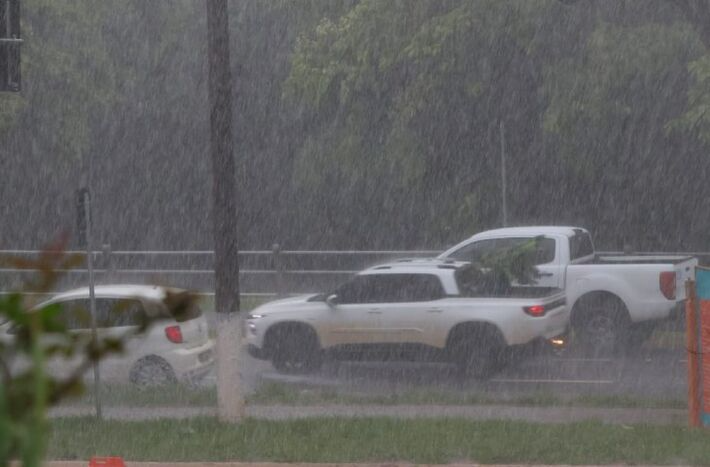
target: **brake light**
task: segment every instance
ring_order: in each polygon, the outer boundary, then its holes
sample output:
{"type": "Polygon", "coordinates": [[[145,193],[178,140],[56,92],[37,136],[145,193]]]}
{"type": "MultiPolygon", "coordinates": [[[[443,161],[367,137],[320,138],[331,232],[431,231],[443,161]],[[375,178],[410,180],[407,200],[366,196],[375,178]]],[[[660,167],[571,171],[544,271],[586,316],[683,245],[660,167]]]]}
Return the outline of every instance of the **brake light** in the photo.
{"type": "Polygon", "coordinates": [[[183,338],[180,326],[175,324],[174,326],[170,326],[165,328],[165,334],[167,338],[170,342],[177,343],[183,343],[183,338]]]}
{"type": "Polygon", "coordinates": [[[676,271],[667,271],[665,272],[661,272],[659,278],[659,286],[662,293],[668,300],[674,300],[676,297],[676,271]]]}
{"type": "Polygon", "coordinates": [[[536,317],[540,317],[545,315],[546,311],[545,306],[543,305],[535,305],[531,306],[523,307],[524,312],[531,316],[536,317]]]}

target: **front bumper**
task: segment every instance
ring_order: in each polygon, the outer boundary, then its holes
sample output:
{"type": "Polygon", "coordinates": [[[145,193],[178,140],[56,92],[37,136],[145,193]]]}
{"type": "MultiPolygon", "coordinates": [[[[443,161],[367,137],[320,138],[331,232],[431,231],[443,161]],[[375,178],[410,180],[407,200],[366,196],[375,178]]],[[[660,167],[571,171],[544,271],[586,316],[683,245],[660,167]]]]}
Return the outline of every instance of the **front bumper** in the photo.
{"type": "Polygon", "coordinates": [[[257,359],[263,360],[267,360],[269,357],[266,352],[262,349],[253,344],[248,344],[247,347],[247,351],[250,356],[257,359]]]}

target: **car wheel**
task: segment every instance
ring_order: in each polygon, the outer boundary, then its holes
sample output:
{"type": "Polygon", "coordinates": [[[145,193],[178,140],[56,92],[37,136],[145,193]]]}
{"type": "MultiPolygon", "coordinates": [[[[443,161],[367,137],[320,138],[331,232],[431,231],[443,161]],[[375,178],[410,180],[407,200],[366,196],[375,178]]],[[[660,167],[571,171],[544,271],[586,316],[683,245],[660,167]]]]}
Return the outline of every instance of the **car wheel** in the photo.
{"type": "Polygon", "coordinates": [[[484,335],[478,336],[474,335],[472,336],[462,336],[455,342],[451,349],[453,359],[458,369],[460,376],[483,380],[490,377],[502,368],[504,363],[503,358],[504,350],[499,341],[492,336],[484,335]]]}
{"type": "Polygon", "coordinates": [[[323,357],[316,338],[312,331],[308,331],[297,328],[288,327],[275,331],[277,333],[273,336],[272,363],[275,369],[280,372],[286,374],[307,374],[317,371],[322,365],[323,357]]]}
{"type": "Polygon", "coordinates": [[[141,387],[161,386],[176,383],[177,379],[173,369],[165,360],[155,357],[147,357],[136,362],[130,372],[129,378],[131,383],[141,387]]]}
{"type": "Polygon", "coordinates": [[[574,320],[574,327],[575,335],[585,352],[600,356],[612,355],[628,348],[629,344],[629,338],[630,324],[624,304],[618,298],[599,294],[584,297],[579,301],[577,316],[574,320]]]}

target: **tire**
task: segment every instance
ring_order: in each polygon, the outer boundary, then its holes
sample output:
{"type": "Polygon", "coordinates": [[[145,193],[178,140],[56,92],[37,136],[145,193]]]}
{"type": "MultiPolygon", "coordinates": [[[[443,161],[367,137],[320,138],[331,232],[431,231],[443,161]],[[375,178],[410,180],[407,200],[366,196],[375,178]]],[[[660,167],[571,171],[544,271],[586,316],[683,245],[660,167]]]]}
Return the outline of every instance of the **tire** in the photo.
{"type": "Polygon", "coordinates": [[[284,326],[273,330],[268,340],[272,357],[272,364],[277,371],[284,374],[307,374],[315,372],[322,366],[323,358],[315,332],[303,326],[284,326]]]}
{"type": "Polygon", "coordinates": [[[456,365],[460,376],[466,378],[472,378],[480,380],[484,380],[489,378],[504,366],[504,351],[505,347],[499,338],[489,331],[481,330],[481,332],[468,333],[458,337],[453,341],[450,347],[451,358],[456,365]]]}
{"type": "Polygon", "coordinates": [[[136,362],[130,370],[129,381],[139,387],[150,387],[163,386],[177,383],[177,378],[171,366],[163,359],[156,357],[146,357],[136,362]]]}
{"type": "Polygon", "coordinates": [[[630,346],[629,338],[631,325],[625,305],[619,298],[608,294],[591,294],[581,298],[577,303],[573,315],[573,325],[575,337],[585,353],[597,356],[606,356],[613,355],[626,351],[630,346]]]}

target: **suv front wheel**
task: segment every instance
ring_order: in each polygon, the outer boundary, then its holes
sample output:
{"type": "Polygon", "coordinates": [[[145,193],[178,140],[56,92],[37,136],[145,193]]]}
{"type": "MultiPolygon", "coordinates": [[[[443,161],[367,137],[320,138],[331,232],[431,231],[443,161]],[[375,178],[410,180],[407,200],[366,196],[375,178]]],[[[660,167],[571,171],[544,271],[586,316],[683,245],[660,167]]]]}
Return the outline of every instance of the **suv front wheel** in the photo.
{"type": "Polygon", "coordinates": [[[302,326],[284,326],[274,330],[269,339],[273,365],[276,370],[285,374],[305,374],[312,373],[320,369],[323,360],[321,350],[314,332],[302,326]]]}

